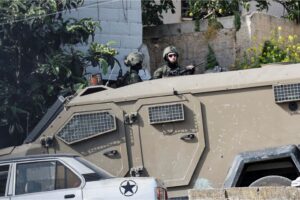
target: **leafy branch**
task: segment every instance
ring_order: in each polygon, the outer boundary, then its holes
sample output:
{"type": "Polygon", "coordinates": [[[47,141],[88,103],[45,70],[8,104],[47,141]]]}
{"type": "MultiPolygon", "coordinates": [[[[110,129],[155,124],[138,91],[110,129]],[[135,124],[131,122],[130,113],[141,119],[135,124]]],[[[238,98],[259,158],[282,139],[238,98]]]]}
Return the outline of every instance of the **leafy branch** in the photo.
{"type": "Polygon", "coordinates": [[[100,27],[99,23],[88,18],[78,19],[63,19],[63,12],[69,12],[83,5],[83,0],[1,0],[0,3],[0,72],[2,77],[0,81],[0,126],[5,127],[10,134],[17,135],[20,140],[15,143],[20,143],[26,134],[26,130],[31,130],[40,119],[50,105],[56,100],[58,95],[68,95],[73,93],[79,88],[87,84],[87,81],[83,78],[83,74],[87,66],[99,66],[105,68],[104,71],[110,66],[114,65],[114,57],[117,53],[109,44],[101,45],[103,44],[92,43],[88,52],[83,52],[75,48],[78,45],[86,45],[93,41],[93,37],[96,31],[100,27]]]}

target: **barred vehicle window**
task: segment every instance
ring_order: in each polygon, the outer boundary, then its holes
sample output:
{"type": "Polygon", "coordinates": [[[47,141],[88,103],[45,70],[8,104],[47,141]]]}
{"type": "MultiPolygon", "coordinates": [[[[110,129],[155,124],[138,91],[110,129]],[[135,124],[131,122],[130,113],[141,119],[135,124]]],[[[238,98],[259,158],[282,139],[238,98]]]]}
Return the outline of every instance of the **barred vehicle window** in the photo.
{"type": "Polygon", "coordinates": [[[178,103],[174,104],[169,104],[159,105],[148,107],[149,123],[152,124],[156,124],[163,123],[180,121],[184,121],[184,107],[182,103],[178,103]]]}
{"type": "Polygon", "coordinates": [[[3,165],[5,166],[0,166],[0,197],[3,196],[5,196],[6,189],[8,176],[9,166],[10,165],[3,165]]]}
{"type": "Polygon", "coordinates": [[[106,133],[116,130],[116,120],[114,115],[107,111],[102,111],[100,112],[84,113],[80,113],[74,114],[70,120],[63,126],[61,130],[58,131],[57,136],[57,137],[63,141],[68,144],[72,144],[84,140],[106,133]]]}

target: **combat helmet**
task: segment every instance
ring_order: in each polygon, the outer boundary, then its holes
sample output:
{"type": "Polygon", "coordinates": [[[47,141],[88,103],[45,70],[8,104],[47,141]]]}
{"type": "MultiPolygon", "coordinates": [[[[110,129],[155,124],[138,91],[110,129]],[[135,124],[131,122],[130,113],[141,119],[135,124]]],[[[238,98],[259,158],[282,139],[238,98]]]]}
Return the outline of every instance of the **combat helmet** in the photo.
{"type": "Polygon", "coordinates": [[[176,47],[173,46],[169,46],[165,48],[163,52],[163,58],[166,59],[166,56],[170,53],[175,53],[177,56],[178,58],[179,55],[177,50],[176,47]]]}
{"type": "Polygon", "coordinates": [[[143,61],[143,54],[139,52],[133,52],[129,53],[126,57],[124,61],[124,64],[127,66],[136,66],[137,64],[141,64],[143,61]]]}

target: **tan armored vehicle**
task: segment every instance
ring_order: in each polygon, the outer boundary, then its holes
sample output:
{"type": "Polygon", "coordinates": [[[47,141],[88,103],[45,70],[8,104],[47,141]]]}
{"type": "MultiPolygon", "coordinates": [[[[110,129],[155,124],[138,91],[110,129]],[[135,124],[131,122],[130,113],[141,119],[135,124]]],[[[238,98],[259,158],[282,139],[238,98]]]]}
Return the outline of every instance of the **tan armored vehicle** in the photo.
{"type": "Polygon", "coordinates": [[[244,187],[266,185],[287,185],[299,176],[300,164],[300,152],[297,146],[300,141],[300,64],[267,66],[263,68],[210,74],[174,77],[142,82],[117,89],[113,89],[102,86],[88,87],[75,96],[64,99],[60,98],[52,107],[47,114],[27,138],[24,145],[0,150],[1,155],[6,156],[13,154],[57,153],[72,153],[78,154],[116,176],[152,176],[162,179],[168,188],[170,197],[187,196],[187,189],[198,188],[244,187]]]}

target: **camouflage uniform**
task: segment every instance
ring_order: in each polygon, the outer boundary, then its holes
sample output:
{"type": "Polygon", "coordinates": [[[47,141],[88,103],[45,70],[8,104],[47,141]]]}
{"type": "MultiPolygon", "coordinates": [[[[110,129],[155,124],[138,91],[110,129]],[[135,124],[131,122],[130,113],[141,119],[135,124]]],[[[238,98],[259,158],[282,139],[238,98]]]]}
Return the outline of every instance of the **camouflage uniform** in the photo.
{"type": "Polygon", "coordinates": [[[166,63],[164,64],[155,71],[153,75],[153,79],[163,78],[164,77],[175,76],[179,76],[184,74],[185,70],[185,69],[181,67],[178,64],[177,67],[173,68],[169,67],[168,63],[166,63]]]}
{"type": "Polygon", "coordinates": [[[127,54],[129,55],[125,58],[124,63],[128,68],[129,66],[129,71],[126,72],[124,76],[120,77],[118,77],[117,83],[118,87],[136,83],[139,82],[143,81],[142,80],[138,74],[140,69],[142,69],[143,56],[141,53],[137,52],[133,52],[129,54],[127,54]]]}
{"type": "Polygon", "coordinates": [[[168,62],[168,60],[167,56],[171,53],[176,54],[177,58],[179,55],[177,49],[173,46],[169,46],[165,48],[163,52],[163,57],[165,61],[165,63],[156,70],[155,71],[153,75],[153,79],[155,79],[172,76],[177,76],[184,75],[193,74],[194,71],[193,70],[189,70],[185,68],[180,67],[176,61],[176,63],[172,63],[168,62]]]}
{"type": "Polygon", "coordinates": [[[135,70],[131,70],[127,72],[126,72],[124,76],[123,77],[123,85],[128,85],[140,82],[143,80],[140,77],[138,73],[139,72],[135,70]]]}

